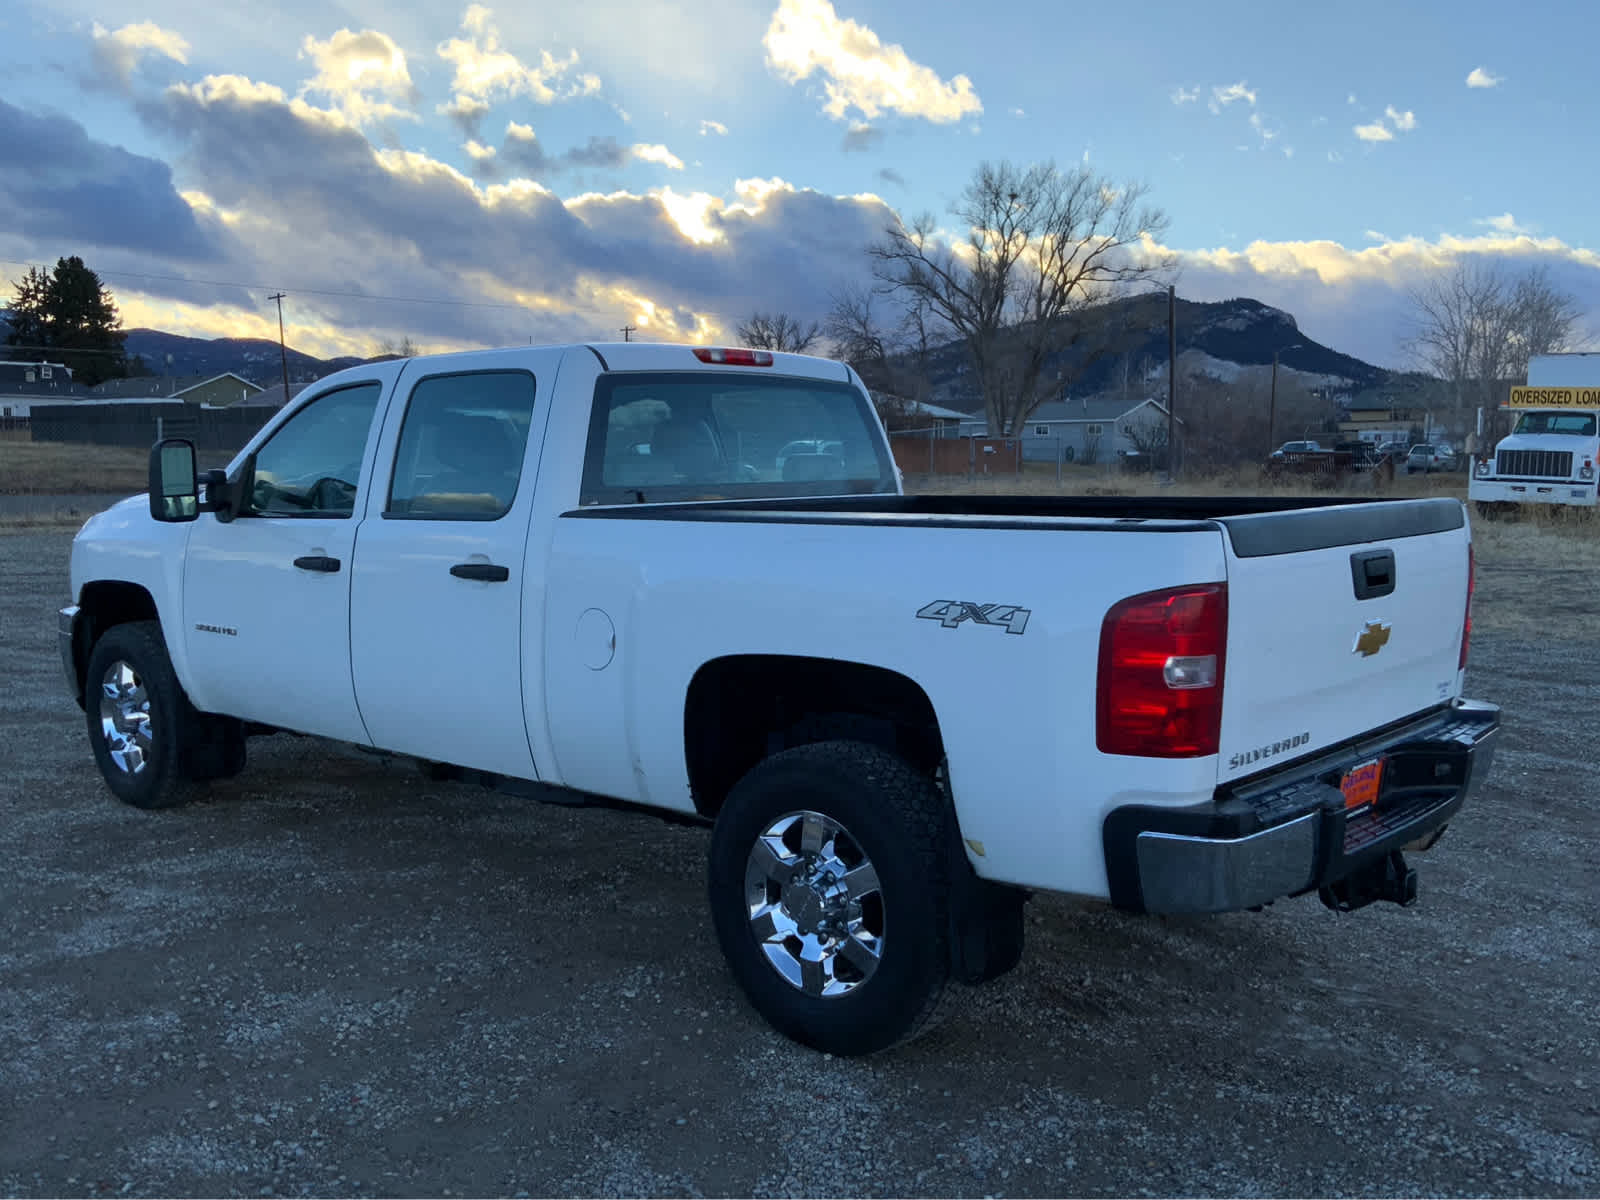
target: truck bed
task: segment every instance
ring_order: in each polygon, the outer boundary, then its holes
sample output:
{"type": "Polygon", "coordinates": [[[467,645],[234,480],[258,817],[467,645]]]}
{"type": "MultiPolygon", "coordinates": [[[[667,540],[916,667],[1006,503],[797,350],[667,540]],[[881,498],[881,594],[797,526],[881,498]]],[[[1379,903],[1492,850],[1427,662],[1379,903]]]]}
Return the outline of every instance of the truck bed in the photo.
{"type": "Polygon", "coordinates": [[[1225,527],[1237,556],[1255,557],[1442,532],[1462,527],[1465,517],[1461,502],[1447,498],[1376,500],[1339,497],[1206,497],[1025,496],[981,495],[874,495],[753,501],[711,499],[678,503],[583,507],[566,512],[566,517],[635,520],[846,524],[1025,529],[1066,521],[1073,528],[1190,532],[1225,527]]]}

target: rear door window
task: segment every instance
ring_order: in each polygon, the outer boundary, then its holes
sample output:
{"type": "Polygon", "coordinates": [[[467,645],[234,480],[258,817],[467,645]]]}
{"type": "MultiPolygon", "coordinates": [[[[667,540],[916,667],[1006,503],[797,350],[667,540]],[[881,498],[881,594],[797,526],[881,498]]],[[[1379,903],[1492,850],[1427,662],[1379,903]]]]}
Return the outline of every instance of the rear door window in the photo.
{"type": "Polygon", "coordinates": [[[662,502],[700,498],[767,498],[856,494],[895,491],[895,474],[866,396],[848,384],[788,377],[762,377],[744,373],[666,372],[605,374],[597,384],[582,491],[582,503],[662,502]]]}
{"type": "Polygon", "coordinates": [[[385,517],[410,519],[496,520],[509,511],[519,488],[536,391],[534,377],[526,371],[487,371],[425,377],[412,388],[401,431],[385,517]]]}

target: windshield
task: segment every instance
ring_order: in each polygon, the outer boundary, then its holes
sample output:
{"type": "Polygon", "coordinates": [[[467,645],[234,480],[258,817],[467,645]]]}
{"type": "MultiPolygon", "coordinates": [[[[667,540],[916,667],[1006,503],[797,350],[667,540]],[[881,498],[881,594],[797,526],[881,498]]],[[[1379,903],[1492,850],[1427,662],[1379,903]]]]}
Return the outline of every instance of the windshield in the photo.
{"type": "Polygon", "coordinates": [[[667,502],[696,499],[805,497],[896,491],[896,474],[866,396],[845,383],[746,373],[667,372],[605,375],[597,383],[581,496],[583,504],[667,502]]]}
{"type": "Polygon", "coordinates": [[[1596,415],[1588,412],[1546,411],[1529,411],[1522,414],[1513,430],[1513,434],[1557,434],[1592,437],[1596,434],[1596,415]]]}

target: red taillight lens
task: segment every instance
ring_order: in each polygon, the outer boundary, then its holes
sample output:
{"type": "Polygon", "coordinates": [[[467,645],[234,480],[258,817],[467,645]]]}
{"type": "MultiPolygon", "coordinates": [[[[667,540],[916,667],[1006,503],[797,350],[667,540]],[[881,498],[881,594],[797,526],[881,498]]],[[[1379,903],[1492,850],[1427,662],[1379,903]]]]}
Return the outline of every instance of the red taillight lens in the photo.
{"type": "Polygon", "coordinates": [[[1227,619],[1226,584],[1209,584],[1142,594],[1120,602],[1107,613],[1101,631],[1097,695],[1097,746],[1103,753],[1155,757],[1195,757],[1217,753],[1221,719],[1227,619]]]}
{"type": "Polygon", "coordinates": [[[696,347],[693,352],[698,359],[705,363],[724,365],[757,366],[772,366],[774,359],[769,351],[740,348],[716,348],[696,347]]]}
{"type": "Polygon", "coordinates": [[[1469,646],[1472,623],[1471,612],[1473,595],[1475,587],[1475,557],[1472,545],[1469,542],[1469,570],[1466,607],[1463,624],[1458,670],[1464,670],[1467,666],[1469,646]]]}

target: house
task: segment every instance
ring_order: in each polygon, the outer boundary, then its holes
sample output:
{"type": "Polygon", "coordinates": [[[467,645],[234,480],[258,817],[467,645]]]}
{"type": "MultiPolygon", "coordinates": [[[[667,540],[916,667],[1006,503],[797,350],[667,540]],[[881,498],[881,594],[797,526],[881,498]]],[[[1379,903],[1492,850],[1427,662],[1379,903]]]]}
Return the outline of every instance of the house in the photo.
{"type": "Polygon", "coordinates": [[[31,385],[36,384],[71,384],[73,371],[65,365],[58,363],[27,361],[0,361],[0,391],[10,391],[10,385],[17,384],[31,385]]]}
{"type": "Polygon", "coordinates": [[[961,427],[972,420],[970,414],[874,389],[870,394],[880,414],[894,414],[905,417],[906,424],[891,431],[897,436],[907,435],[940,438],[954,438],[962,432],[961,427]]]}
{"type": "Polygon", "coordinates": [[[1133,401],[1115,393],[1041,404],[1019,431],[1025,460],[1055,462],[1059,459],[1084,463],[1108,462],[1163,438],[1169,414],[1165,405],[1154,399],[1133,401]]]}
{"type": "Polygon", "coordinates": [[[20,418],[29,416],[30,405],[88,396],[88,388],[73,381],[71,369],[59,363],[10,361],[0,361],[0,418],[20,418]]]}
{"type": "MultiPolygon", "coordinates": [[[[281,408],[285,403],[284,386],[280,383],[275,383],[258,391],[238,402],[237,407],[263,407],[275,409],[281,408]]],[[[289,385],[288,397],[292,399],[311,384],[297,381],[289,385]]]]}
{"type": "Polygon", "coordinates": [[[190,404],[224,407],[243,401],[261,392],[262,386],[230,372],[210,376],[198,375],[172,377],[151,376],[109,380],[92,388],[92,395],[103,400],[144,399],[177,399],[190,404]]]}

